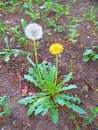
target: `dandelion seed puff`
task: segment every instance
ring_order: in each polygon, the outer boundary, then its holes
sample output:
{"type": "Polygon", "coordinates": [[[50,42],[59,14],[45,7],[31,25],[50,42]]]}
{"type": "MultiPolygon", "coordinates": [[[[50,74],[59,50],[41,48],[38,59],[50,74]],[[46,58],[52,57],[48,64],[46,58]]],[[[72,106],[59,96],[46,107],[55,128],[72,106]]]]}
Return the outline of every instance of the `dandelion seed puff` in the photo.
{"type": "Polygon", "coordinates": [[[25,29],[25,34],[29,39],[33,40],[37,40],[41,38],[43,34],[43,31],[41,26],[35,23],[34,23],[27,25],[25,29]]]}
{"type": "Polygon", "coordinates": [[[58,55],[58,54],[62,53],[64,48],[63,48],[62,44],[58,43],[54,43],[50,46],[49,51],[50,53],[54,55],[58,55]]]}

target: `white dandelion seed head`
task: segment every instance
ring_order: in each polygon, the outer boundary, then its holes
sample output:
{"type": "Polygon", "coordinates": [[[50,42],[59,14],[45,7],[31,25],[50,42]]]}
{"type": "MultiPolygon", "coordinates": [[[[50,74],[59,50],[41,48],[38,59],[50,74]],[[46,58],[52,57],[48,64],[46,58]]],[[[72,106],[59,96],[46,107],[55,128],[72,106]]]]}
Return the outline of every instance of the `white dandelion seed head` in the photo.
{"type": "Polygon", "coordinates": [[[28,38],[32,40],[36,40],[41,38],[43,34],[43,31],[41,26],[35,23],[34,23],[27,25],[25,29],[25,34],[28,38]]]}

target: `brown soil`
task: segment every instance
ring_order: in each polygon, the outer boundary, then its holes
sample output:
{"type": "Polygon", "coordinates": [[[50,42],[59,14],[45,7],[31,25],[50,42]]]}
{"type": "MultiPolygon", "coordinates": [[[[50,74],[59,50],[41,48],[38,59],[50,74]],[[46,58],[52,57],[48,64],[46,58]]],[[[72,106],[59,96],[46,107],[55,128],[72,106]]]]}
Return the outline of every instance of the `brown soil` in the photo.
{"type": "MultiPolygon", "coordinates": [[[[85,125],[83,122],[83,117],[72,112],[71,110],[65,109],[64,110],[60,108],[59,112],[59,119],[57,124],[56,125],[52,124],[52,123],[48,114],[47,115],[43,117],[39,115],[37,116],[32,115],[31,117],[27,118],[26,116],[27,108],[17,103],[19,100],[25,96],[35,93],[37,90],[33,85],[24,81],[23,75],[27,73],[27,71],[30,65],[28,63],[25,56],[21,56],[16,57],[12,57],[10,62],[9,63],[3,62],[5,61],[0,61],[0,94],[1,96],[5,95],[10,96],[10,100],[7,103],[11,106],[12,112],[11,116],[4,118],[3,122],[0,125],[0,130],[76,130],[76,126],[79,126],[81,130],[98,130],[98,119],[95,119],[91,125],[85,125]],[[73,122],[70,118],[71,113],[72,114],[76,116],[76,120],[74,121],[73,122]]],[[[72,68],[74,75],[73,81],[72,82],[79,86],[77,90],[71,91],[78,97],[80,97],[83,102],[80,107],[84,108],[89,114],[89,107],[98,105],[98,92],[95,90],[98,89],[98,61],[94,62],[89,61],[91,62],[84,63],[83,60],[83,52],[87,49],[91,49],[93,45],[98,45],[98,32],[92,33],[92,29],[95,25],[86,21],[80,22],[78,28],[80,35],[76,44],[73,44],[67,43],[67,39],[64,38],[66,34],[65,32],[63,33],[57,33],[55,32],[52,36],[48,36],[47,33],[48,28],[45,27],[45,22],[38,20],[37,23],[42,25],[43,26],[44,34],[43,39],[39,41],[41,43],[39,47],[38,52],[40,59],[39,63],[43,60],[47,60],[52,62],[54,65],[55,61],[55,60],[54,56],[50,55],[48,51],[48,49],[51,43],[56,42],[60,42],[63,44],[64,48],[64,52],[60,55],[59,60],[59,77],[64,75],[68,73],[70,70],[70,59],[72,59],[72,68]],[[80,92],[85,90],[85,93],[80,92]]],[[[71,0],[70,1],[66,0],[66,2],[62,0],[61,3],[63,5],[70,5],[71,7],[71,14],[79,19],[83,19],[82,14],[85,9],[88,10],[92,5],[96,6],[97,5],[98,7],[98,2],[93,0],[78,0],[77,4],[75,5],[73,4],[71,0]]],[[[1,14],[0,19],[2,21],[8,21],[10,27],[15,27],[16,25],[20,25],[20,19],[24,19],[29,23],[33,21],[28,17],[30,16],[25,15],[23,10],[20,14],[18,11],[20,9],[20,5],[15,12],[16,13],[8,13],[7,10],[3,11],[1,9],[0,14],[1,14]]],[[[25,50],[32,52],[33,48],[30,44],[27,48],[23,47],[20,49],[25,50]]],[[[1,39],[0,49],[1,51],[4,46],[3,39],[1,39]]],[[[14,47],[18,44],[17,41],[15,43],[11,43],[14,47]]],[[[62,23],[66,22],[66,20],[64,16],[62,23]]],[[[9,33],[8,35],[9,38],[12,37],[9,33]]]]}

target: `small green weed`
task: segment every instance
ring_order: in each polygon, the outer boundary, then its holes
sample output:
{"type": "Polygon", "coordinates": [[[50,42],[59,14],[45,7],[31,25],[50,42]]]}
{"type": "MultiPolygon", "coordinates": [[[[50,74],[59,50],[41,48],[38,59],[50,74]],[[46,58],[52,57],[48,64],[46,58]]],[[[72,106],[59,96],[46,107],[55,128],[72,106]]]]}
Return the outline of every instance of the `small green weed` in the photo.
{"type": "Polygon", "coordinates": [[[93,23],[98,24],[96,16],[96,13],[98,9],[98,7],[96,8],[95,6],[91,6],[90,10],[88,12],[87,10],[85,14],[83,14],[83,15],[85,19],[86,20],[93,23]]]}
{"type": "Polygon", "coordinates": [[[6,117],[11,115],[11,110],[9,106],[7,104],[8,99],[9,101],[9,97],[7,96],[4,96],[0,97],[0,117],[6,117]]]}
{"type": "Polygon", "coordinates": [[[98,60],[98,56],[97,49],[98,51],[98,46],[93,46],[93,49],[88,49],[84,52],[83,57],[83,61],[86,62],[91,61],[89,60],[94,61],[98,60]]]}
{"type": "Polygon", "coordinates": [[[66,5],[65,7],[64,14],[66,15],[70,15],[70,9],[71,7],[66,5]]]}
{"type": "Polygon", "coordinates": [[[70,32],[71,33],[66,36],[69,40],[70,42],[74,44],[75,42],[76,44],[77,39],[76,38],[80,36],[78,35],[80,35],[76,29],[76,27],[79,25],[77,24],[73,25],[70,25],[68,28],[70,32]]]}
{"type": "Polygon", "coordinates": [[[48,23],[50,27],[56,28],[57,25],[56,24],[54,19],[52,19],[48,18],[47,21],[48,19],[48,23]]]}
{"type": "Polygon", "coordinates": [[[31,12],[27,10],[26,9],[25,14],[29,15],[32,19],[34,21],[39,19],[40,17],[40,13],[38,12],[34,12],[36,11],[31,12]]]}
{"type": "Polygon", "coordinates": [[[7,9],[8,12],[11,13],[15,12],[17,10],[17,6],[23,4],[24,0],[23,1],[15,0],[9,0],[7,1],[3,2],[5,1],[0,2],[0,10],[7,9]]]}
{"type": "Polygon", "coordinates": [[[77,39],[80,35],[81,34],[77,31],[78,23],[82,22],[82,20],[77,18],[78,17],[76,17],[69,15],[67,17],[67,21],[66,25],[68,30],[69,30],[69,34],[68,32],[67,36],[64,37],[69,39],[69,43],[70,42],[73,44],[77,42],[77,39]]]}
{"type": "Polygon", "coordinates": [[[26,56],[31,55],[33,55],[29,52],[17,49],[4,49],[0,52],[0,56],[1,54],[2,56],[1,60],[5,60],[3,61],[8,62],[11,60],[11,56],[14,55],[15,57],[19,55],[19,54],[28,55],[26,56]]]}
{"type": "MultiPolygon", "coordinates": [[[[17,49],[12,49],[10,45],[9,44],[9,40],[7,36],[4,37],[5,47],[7,48],[1,50],[3,51],[0,51],[0,54],[2,58],[0,58],[0,60],[4,60],[5,62],[9,62],[11,60],[11,56],[14,55],[15,57],[19,55],[20,54],[25,55],[29,56],[27,55],[33,55],[29,52],[17,49]]],[[[24,22],[25,22],[23,18],[21,21],[21,22],[23,30],[24,32],[24,22]]],[[[17,35],[20,36],[20,33],[16,30],[17,35]]],[[[24,38],[24,40],[25,40],[25,39],[24,38]]]]}
{"type": "Polygon", "coordinates": [[[90,107],[90,110],[91,114],[90,115],[86,115],[84,119],[84,123],[88,125],[88,124],[92,124],[95,118],[98,117],[98,107],[90,107]]]}
{"type": "Polygon", "coordinates": [[[41,8],[44,12],[45,9],[45,12],[49,11],[51,8],[53,4],[51,1],[46,1],[48,2],[44,2],[44,3],[41,7],[40,5],[40,10],[41,8]]]}
{"type": "Polygon", "coordinates": [[[65,32],[65,27],[64,29],[65,24],[64,23],[62,27],[62,25],[57,23],[57,22],[54,21],[56,20],[48,18],[47,21],[49,26],[53,28],[54,28],[54,32],[65,32]]]}
{"type": "Polygon", "coordinates": [[[23,5],[22,9],[26,9],[30,11],[33,11],[32,0],[28,0],[28,2],[25,2],[23,5]]]}
{"type": "Polygon", "coordinates": [[[68,22],[67,25],[68,27],[76,25],[79,25],[77,24],[83,21],[82,19],[77,19],[79,18],[69,15],[66,17],[68,22]]]}
{"type": "Polygon", "coordinates": [[[19,27],[17,25],[15,28],[11,28],[12,32],[15,36],[17,39],[19,44],[22,45],[27,46],[28,42],[28,41],[25,36],[24,37],[22,33],[24,32],[24,28],[26,25],[26,21],[23,19],[21,19],[21,24],[23,32],[19,31],[19,27]]]}
{"type": "Polygon", "coordinates": [[[4,37],[5,36],[7,31],[9,31],[10,28],[9,27],[6,22],[1,22],[0,20],[0,36],[4,37]]]}

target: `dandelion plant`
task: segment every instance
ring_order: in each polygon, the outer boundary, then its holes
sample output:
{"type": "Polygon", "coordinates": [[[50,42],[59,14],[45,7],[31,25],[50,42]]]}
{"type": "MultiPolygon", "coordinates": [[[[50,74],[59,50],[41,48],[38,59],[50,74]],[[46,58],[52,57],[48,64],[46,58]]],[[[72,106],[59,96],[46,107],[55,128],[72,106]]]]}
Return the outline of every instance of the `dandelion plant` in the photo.
{"type": "Polygon", "coordinates": [[[76,97],[69,93],[66,93],[67,90],[74,89],[78,87],[74,84],[71,84],[65,85],[65,83],[72,79],[72,72],[71,72],[67,75],[65,75],[63,79],[58,82],[58,58],[59,54],[63,52],[64,49],[61,43],[54,43],[50,45],[49,52],[53,55],[55,55],[56,61],[56,65],[52,65],[52,63],[47,61],[43,60],[43,62],[39,64],[38,61],[36,44],[36,40],[41,38],[43,33],[42,30],[42,29],[39,25],[35,24],[31,24],[26,27],[25,33],[28,37],[29,38],[34,41],[34,50],[36,62],[36,64],[30,60],[32,59],[28,58],[30,62],[31,63],[32,63],[32,67],[29,68],[28,72],[29,73],[24,75],[25,80],[26,80],[34,84],[35,86],[35,87],[39,88],[40,91],[39,92],[35,94],[24,98],[19,100],[19,104],[23,104],[28,106],[27,116],[29,116],[33,114],[36,115],[41,114],[43,117],[48,111],[51,119],[54,124],[56,124],[58,120],[58,112],[59,114],[58,106],[65,106],[80,114],[85,114],[85,112],[82,108],[75,104],[76,103],[78,104],[82,101],[77,97],[76,97]]]}

